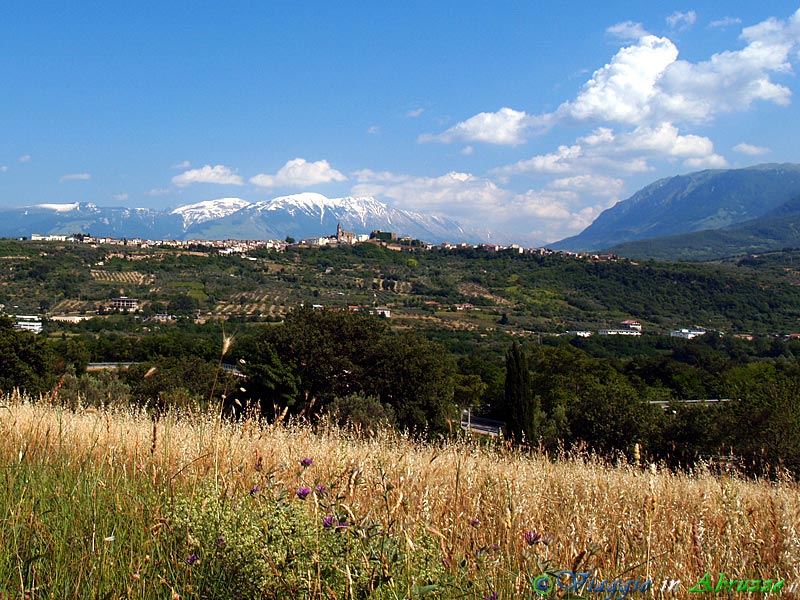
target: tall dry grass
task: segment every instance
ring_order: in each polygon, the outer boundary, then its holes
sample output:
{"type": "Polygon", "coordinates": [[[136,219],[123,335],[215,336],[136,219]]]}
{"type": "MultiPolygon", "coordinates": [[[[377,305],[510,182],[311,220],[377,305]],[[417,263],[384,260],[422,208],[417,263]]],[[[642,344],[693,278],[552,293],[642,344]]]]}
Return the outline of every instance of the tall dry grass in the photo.
{"type": "MultiPolygon", "coordinates": [[[[251,419],[233,423],[212,414],[171,414],[156,420],[141,410],[69,410],[10,396],[0,411],[0,459],[7,470],[17,464],[48,465],[58,458],[60,470],[93,464],[104,468],[104,478],[142,479],[162,489],[189,494],[198,485],[212,485],[223,494],[243,494],[269,479],[290,491],[322,485],[341,494],[341,507],[355,523],[368,517],[403,532],[413,550],[414,532],[423,531],[437,541],[443,564],[487,582],[487,588],[504,590],[500,598],[530,592],[530,578],[545,568],[591,570],[597,578],[651,578],[656,597],[663,579],[681,580],[676,597],[691,597],[687,590],[709,571],[714,582],[723,571],[728,578],[783,579],[790,583],[800,581],[800,500],[797,483],[754,481],[731,474],[718,476],[708,472],[678,473],[626,464],[610,465],[585,454],[554,459],[476,440],[462,439],[441,443],[425,443],[392,432],[365,438],[332,427],[285,423],[270,427],[251,419]],[[481,552],[483,574],[469,560],[481,552]],[[314,459],[310,468],[299,465],[302,458],[314,459]]],[[[316,516],[320,503],[308,501],[304,506],[316,516]]],[[[160,516],[152,514],[154,528],[160,516]]]]}

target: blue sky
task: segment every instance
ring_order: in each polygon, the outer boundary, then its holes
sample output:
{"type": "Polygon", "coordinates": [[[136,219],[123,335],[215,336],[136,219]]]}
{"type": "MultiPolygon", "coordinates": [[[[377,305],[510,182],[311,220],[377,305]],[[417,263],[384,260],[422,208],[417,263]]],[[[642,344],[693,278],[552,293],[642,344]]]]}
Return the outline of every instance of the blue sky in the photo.
{"type": "Polygon", "coordinates": [[[308,190],[331,196],[370,195],[396,207],[453,217],[467,225],[489,228],[500,238],[541,245],[580,232],[608,207],[656,179],[700,169],[738,167],[767,162],[800,162],[797,70],[800,66],[800,3],[769,0],[689,3],[441,1],[437,2],[179,2],[6,2],[0,24],[0,206],[82,201],[98,204],[169,208],[215,198],[238,197],[251,202],[308,190]]]}

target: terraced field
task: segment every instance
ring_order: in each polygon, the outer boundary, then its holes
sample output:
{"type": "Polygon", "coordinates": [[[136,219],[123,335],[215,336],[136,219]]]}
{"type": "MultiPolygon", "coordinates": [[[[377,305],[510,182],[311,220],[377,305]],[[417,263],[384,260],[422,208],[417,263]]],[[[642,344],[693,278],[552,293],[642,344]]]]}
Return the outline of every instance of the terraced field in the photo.
{"type": "Polygon", "coordinates": [[[214,314],[222,316],[234,314],[260,315],[279,316],[286,314],[290,308],[285,303],[287,299],[285,295],[279,294],[269,294],[258,292],[242,292],[234,294],[229,298],[218,303],[213,310],[214,314]]]}
{"type": "Polygon", "coordinates": [[[100,282],[124,283],[130,285],[138,285],[140,286],[152,284],[155,280],[155,275],[142,273],[137,271],[123,272],[116,272],[99,269],[92,269],[90,272],[93,279],[100,282]]]}
{"type": "Polygon", "coordinates": [[[55,305],[52,309],[52,314],[60,314],[81,313],[85,311],[89,302],[80,300],[68,299],[69,300],[64,300],[55,305]]]}

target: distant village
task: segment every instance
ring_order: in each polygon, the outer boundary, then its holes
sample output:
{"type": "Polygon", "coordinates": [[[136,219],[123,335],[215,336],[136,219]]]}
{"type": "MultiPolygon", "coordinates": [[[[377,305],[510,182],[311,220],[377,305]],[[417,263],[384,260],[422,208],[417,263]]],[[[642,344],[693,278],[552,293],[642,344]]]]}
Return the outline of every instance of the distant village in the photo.
{"type": "MultiPolygon", "coordinates": [[[[203,239],[181,240],[153,240],[138,238],[120,238],[105,236],[92,236],[88,234],[54,235],[31,234],[30,241],[81,243],[96,246],[103,245],[135,247],[140,249],[153,248],[177,248],[189,250],[215,251],[221,255],[237,255],[247,259],[247,253],[262,248],[283,252],[289,246],[300,248],[331,247],[364,243],[377,244],[394,251],[417,251],[477,249],[487,252],[509,252],[545,256],[561,256],[584,260],[599,261],[616,261],[621,259],[615,254],[583,253],[549,249],[544,247],[523,247],[516,244],[507,245],[491,244],[449,243],[433,244],[407,237],[398,237],[396,233],[375,230],[368,234],[358,234],[344,230],[340,223],[335,233],[329,236],[313,237],[295,240],[288,236],[286,240],[207,240],[203,239]]],[[[641,336],[643,331],[642,324],[635,320],[624,320],[617,327],[596,330],[570,330],[559,335],[583,337],[598,336],[641,336]]],[[[16,315],[15,328],[37,333],[42,331],[42,321],[39,315],[16,315]]],[[[110,309],[117,311],[133,312],[139,309],[139,299],[122,296],[111,300],[110,309]]],[[[708,333],[706,329],[693,327],[680,329],[669,332],[670,337],[681,338],[690,340],[708,333]]],[[[54,315],[48,318],[53,321],[74,322],[90,318],[90,316],[54,315]]],[[[377,307],[370,311],[384,318],[391,318],[391,310],[387,307],[377,307]]],[[[458,311],[478,310],[473,304],[455,304],[452,309],[458,311]]],[[[175,319],[170,314],[154,315],[153,320],[167,321],[175,319]]],[[[752,340],[753,336],[745,334],[737,334],[740,339],[752,340]]],[[[349,311],[361,310],[356,306],[350,306],[349,311]]],[[[436,301],[428,304],[441,308],[436,301]]],[[[314,305],[313,308],[322,309],[323,305],[314,305]]],[[[0,314],[5,308],[0,304],[0,314]]]]}
{"type": "Polygon", "coordinates": [[[326,236],[303,238],[299,240],[240,240],[236,239],[218,240],[193,239],[187,240],[154,240],[138,238],[120,238],[105,236],[92,236],[88,234],[54,235],[31,234],[31,241],[86,243],[96,245],[132,246],[145,249],[151,247],[195,248],[200,247],[217,250],[221,254],[243,254],[261,248],[283,251],[288,247],[331,247],[364,243],[378,244],[388,249],[398,251],[417,251],[478,249],[488,252],[513,251],[521,254],[556,255],[596,260],[618,260],[618,256],[614,254],[582,253],[549,249],[545,247],[523,247],[517,244],[505,245],[485,243],[475,244],[463,242],[434,244],[408,237],[398,237],[397,233],[375,230],[368,234],[361,234],[345,231],[339,223],[335,234],[326,236]]]}

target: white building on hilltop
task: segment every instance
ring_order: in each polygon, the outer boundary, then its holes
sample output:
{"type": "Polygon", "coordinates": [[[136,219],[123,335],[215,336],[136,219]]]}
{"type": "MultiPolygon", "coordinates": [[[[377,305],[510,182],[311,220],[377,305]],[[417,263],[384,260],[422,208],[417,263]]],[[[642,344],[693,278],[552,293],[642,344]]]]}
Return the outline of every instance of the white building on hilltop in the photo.
{"type": "Polygon", "coordinates": [[[700,336],[704,335],[708,332],[703,329],[692,329],[682,328],[682,329],[670,332],[670,337],[674,337],[688,339],[693,339],[700,336]]]}
{"type": "Polygon", "coordinates": [[[42,323],[40,317],[36,315],[16,315],[16,321],[14,325],[14,328],[19,330],[28,331],[35,333],[40,333],[42,330],[42,323]]]}

